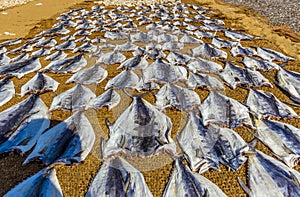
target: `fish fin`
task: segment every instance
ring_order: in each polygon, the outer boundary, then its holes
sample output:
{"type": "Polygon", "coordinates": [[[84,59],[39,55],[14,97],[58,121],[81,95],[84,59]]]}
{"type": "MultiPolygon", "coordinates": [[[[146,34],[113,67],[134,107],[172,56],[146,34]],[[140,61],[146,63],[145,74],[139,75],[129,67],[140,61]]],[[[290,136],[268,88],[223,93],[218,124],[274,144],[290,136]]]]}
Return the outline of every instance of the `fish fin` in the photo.
{"type": "Polygon", "coordinates": [[[243,190],[247,193],[248,196],[252,196],[251,193],[252,193],[249,187],[245,185],[241,179],[239,178],[238,177],[238,181],[243,190]]]}

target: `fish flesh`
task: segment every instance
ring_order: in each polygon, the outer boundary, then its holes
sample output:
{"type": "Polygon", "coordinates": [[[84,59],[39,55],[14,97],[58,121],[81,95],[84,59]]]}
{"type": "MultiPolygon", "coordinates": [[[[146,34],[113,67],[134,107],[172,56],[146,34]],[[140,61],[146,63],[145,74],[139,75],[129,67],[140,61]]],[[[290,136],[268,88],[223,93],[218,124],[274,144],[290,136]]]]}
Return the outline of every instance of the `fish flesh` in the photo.
{"type": "Polygon", "coordinates": [[[86,109],[92,108],[97,110],[103,107],[107,106],[108,108],[108,110],[110,110],[116,106],[118,105],[121,100],[121,98],[119,94],[114,90],[113,89],[109,89],[99,96],[89,101],[89,102],[86,107],[86,109]]]}
{"type": "Polygon", "coordinates": [[[213,123],[216,124],[223,126],[226,126],[230,128],[234,128],[242,126],[242,125],[247,126],[253,128],[252,122],[250,117],[249,115],[249,111],[247,107],[235,100],[219,93],[215,91],[211,91],[207,98],[203,101],[200,107],[201,114],[203,119],[203,124],[206,126],[213,123]]]}
{"type": "Polygon", "coordinates": [[[187,66],[189,70],[193,72],[194,73],[200,72],[205,73],[217,73],[223,69],[223,67],[219,64],[212,61],[206,60],[199,57],[197,59],[193,60],[191,60],[187,66]]]}
{"type": "Polygon", "coordinates": [[[212,60],[213,59],[219,59],[219,58],[223,59],[227,59],[227,53],[225,51],[215,48],[212,46],[206,43],[205,43],[197,47],[192,49],[192,53],[193,57],[200,57],[206,59],[212,60]]]}
{"type": "Polygon", "coordinates": [[[281,61],[285,62],[290,61],[294,61],[295,59],[291,57],[286,56],[283,54],[278,52],[271,49],[259,47],[257,47],[257,55],[265,60],[273,61],[273,60],[277,61],[281,61]]]}
{"type": "Polygon", "coordinates": [[[186,83],[188,88],[191,89],[199,88],[209,90],[225,90],[225,88],[222,82],[216,78],[212,76],[205,74],[195,73],[189,72],[189,75],[188,80],[186,83]]]}
{"type": "Polygon", "coordinates": [[[136,88],[138,83],[139,83],[139,76],[132,71],[130,70],[125,70],[123,71],[117,75],[113,78],[108,81],[105,87],[105,91],[106,90],[110,88],[120,89],[129,88],[135,89],[136,88]]]}
{"type": "Polygon", "coordinates": [[[21,97],[29,93],[39,94],[51,91],[54,92],[57,90],[59,83],[52,78],[40,72],[39,71],[36,75],[25,84],[21,87],[21,97]]]}
{"type": "Polygon", "coordinates": [[[12,78],[8,76],[0,80],[0,106],[4,105],[5,104],[12,99],[15,95],[15,89],[13,81],[9,80],[12,78]]]}
{"type": "Polygon", "coordinates": [[[279,70],[279,65],[270,61],[266,60],[261,60],[250,57],[245,56],[243,59],[243,62],[246,68],[248,68],[252,70],[266,71],[275,70],[279,70]]]}
{"type": "Polygon", "coordinates": [[[108,76],[108,72],[104,69],[98,64],[96,63],[95,65],[89,68],[83,69],[79,71],[76,73],[66,81],[66,83],[70,83],[74,82],[77,84],[85,84],[83,85],[90,84],[97,84],[102,82],[108,76]]]}
{"type": "Polygon", "coordinates": [[[5,197],[26,196],[34,196],[53,197],[63,197],[63,194],[58,180],[56,174],[55,168],[50,167],[46,167],[37,173],[23,181],[6,193],[4,196],[5,197]]]}
{"type": "Polygon", "coordinates": [[[162,151],[169,152],[172,156],[176,151],[176,147],[174,142],[169,135],[172,127],[172,123],[169,117],[163,113],[154,106],[145,100],[135,95],[131,104],[117,119],[114,124],[109,126],[110,137],[104,145],[103,154],[104,158],[116,154],[120,152],[124,152],[136,155],[136,154],[142,157],[147,157],[158,153],[162,151]]]}
{"type": "Polygon", "coordinates": [[[185,196],[189,197],[200,196],[211,196],[226,197],[226,196],[222,190],[209,180],[202,176],[198,174],[194,174],[183,164],[182,163],[181,159],[176,159],[174,162],[172,171],[168,182],[163,194],[163,197],[180,197],[185,196]]]}
{"type": "Polygon", "coordinates": [[[141,197],[139,196],[148,197],[153,197],[153,196],[146,183],[144,179],[143,174],[136,169],[125,160],[120,157],[113,157],[104,161],[104,162],[97,174],[94,178],[85,196],[86,197],[108,196],[113,197],[126,197],[124,196],[133,197],[141,197]]]}
{"type": "Polygon", "coordinates": [[[156,98],[156,103],[154,104],[160,108],[174,107],[180,110],[184,110],[188,111],[200,105],[201,101],[199,95],[195,92],[191,90],[184,88],[174,84],[167,83],[162,87],[160,89],[155,96],[156,98]]]}
{"type": "Polygon", "coordinates": [[[125,56],[117,50],[112,51],[114,52],[110,52],[100,55],[100,56],[96,62],[99,63],[104,63],[106,65],[112,65],[117,63],[121,63],[126,60],[126,56],[125,56]]]}
{"type": "Polygon", "coordinates": [[[67,119],[56,125],[45,132],[38,138],[36,145],[33,150],[25,160],[23,165],[27,164],[32,161],[36,160],[40,161],[46,165],[61,164],[69,165],[79,163],[83,161],[87,156],[91,150],[94,144],[95,136],[93,128],[89,121],[85,116],[83,111],[77,111],[71,116],[67,119]]]}
{"type": "Polygon", "coordinates": [[[29,151],[35,144],[40,135],[50,126],[50,114],[48,113],[48,109],[44,102],[40,99],[38,95],[32,94],[26,99],[19,103],[14,105],[11,107],[0,113],[0,149],[0,153],[3,153],[15,151],[22,155],[29,151]]]}
{"type": "Polygon", "coordinates": [[[124,67],[128,69],[134,70],[139,69],[144,69],[148,66],[148,62],[145,57],[140,56],[142,55],[137,55],[134,57],[130,58],[124,62],[120,64],[120,66],[116,69],[124,68],[124,67]]]}

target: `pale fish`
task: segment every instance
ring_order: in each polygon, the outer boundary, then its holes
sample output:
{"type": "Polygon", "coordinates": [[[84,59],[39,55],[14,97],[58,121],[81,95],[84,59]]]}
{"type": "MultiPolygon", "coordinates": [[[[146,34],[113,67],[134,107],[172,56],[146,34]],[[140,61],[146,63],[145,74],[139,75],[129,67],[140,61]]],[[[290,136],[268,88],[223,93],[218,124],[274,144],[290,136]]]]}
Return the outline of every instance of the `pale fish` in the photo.
{"type": "Polygon", "coordinates": [[[232,30],[228,30],[226,31],[225,31],[224,35],[229,38],[235,41],[247,40],[251,40],[255,39],[255,37],[251,35],[243,33],[238,31],[232,30]]]}
{"type": "Polygon", "coordinates": [[[110,110],[116,106],[118,105],[121,100],[121,96],[114,90],[113,89],[109,89],[99,96],[90,100],[86,107],[86,109],[92,108],[97,110],[103,107],[107,106],[108,108],[108,110],[110,110]]]}
{"type": "Polygon", "coordinates": [[[284,61],[284,62],[292,60],[292,61],[296,59],[293,59],[295,58],[289,57],[283,54],[278,52],[271,49],[265,48],[257,47],[257,55],[262,58],[266,60],[272,61],[273,60],[280,61],[284,61]]]}
{"type": "Polygon", "coordinates": [[[65,53],[61,50],[59,50],[52,54],[47,56],[45,59],[46,60],[52,61],[64,59],[67,57],[67,54],[65,53]]]}
{"type": "Polygon", "coordinates": [[[10,77],[6,77],[0,80],[0,106],[4,105],[6,103],[12,99],[15,95],[15,89],[13,81],[9,80],[12,78],[10,77]]]}
{"type": "Polygon", "coordinates": [[[257,54],[256,51],[249,47],[243,47],[239,44],[231,48],[230,52],[232,56],[236,57],[237,56],[244,56],[242,57],[249,56],[247,57],[252,56],[253,56],[257,54]]]}
{"type": "Polygon", "coordinates": [[[187,63],[193,58],[186,54],[183,54],[175,52],[170,52],[166,58],[170,64],[171,63],[173,65],[187,65],[187,63]]]}
{"type": "Polygon", "coordinates": [[[132,71],[130,70],[124,70],[113,78],[108,81],[105,87],[105,91],[106,90],[110,88],[121,89],[128,88],[135,89],[137,86],[139,82],[139,76],[132,71]]]}
{"type": "Polygon", "coordinates": [[[218,48],[231,48],[237,45],[239,43],[237,42],[233,42],[219,38],[215,37],[213,38],[211,43],[218,48]]]}
{"type": "Polygon", "coordinates": [[[10,62],[10,58],[4,53],[0,53],[0,66],[7,64],[10,62]]]}
{"type": "Polygon", "coordinates": [[[198,88],[210,90],[225,90],[225,88],[222,82],[216,78],[207,74],[194,73],[190,72],[189,73],[188,81],[186,83],[188,88],[193,89],[198,88]]]}
{"type": "Polygon", "coordinates": [[[225,51],[215,48],[212,46],[206,43],[205,43],[197,47],[192,49],[192,53],[193,57],[200,57],[206,59],[219,59],[219,58],[223,59],[227,59],[227,53],[225,51]]]}
{"type": "Polygon", "coordinates": [[[261,60],[245,56],[243,59],[243,64],[244,62],[245,67],[253,70],[266,71],[275,70],[279,70],[279,65],[270,61],[266,60],[261,60]]]}
{"type": "Polygon", "coordinates": [[[128,69],[134,70],[139,69],[144,69],[148,66],[148,62],[145,57],[142,57],[141,55],[137,55],[134,57],[130,58],[122,63],[120,65],[117,69],[124,68],[124,67],[128,69]]]}
{"type": "Polygon", "coordinates": [[[121,63],[126,60],[126,56],[125,56],[117,50],[112,51],[114,52],[110,52],[103,54],[102,53],[97,61],[97,63],[104,63],[106,65],[112,65],[117,63],[121,63]]]}
{"type": "Polygon", "coordinates": [[[212,61],[206,60],[199,57],[197,59],[193,60],[190,61],[187,66],[189,70],[190,70],[194,73],[200,72],[207,73],[217,73],[223,69],[223,67],[219,64],[212,61]]]}

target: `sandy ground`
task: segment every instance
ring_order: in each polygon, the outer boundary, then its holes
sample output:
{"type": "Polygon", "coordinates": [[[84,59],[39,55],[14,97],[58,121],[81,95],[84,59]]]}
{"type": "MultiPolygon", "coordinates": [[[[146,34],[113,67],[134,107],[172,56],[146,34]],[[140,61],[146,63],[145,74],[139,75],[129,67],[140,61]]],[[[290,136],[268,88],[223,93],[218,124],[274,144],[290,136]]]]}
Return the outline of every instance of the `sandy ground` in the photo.
{"type": "MultiPolygon", "coordinates": [[[[260,17],[247,8],[237,7],[225,4],[219,1],[205,0],[198,1],[184,0],[183,2],[203,5],[212,9],[215,13],[214,18],[222,19],[225,23],[227,27],[231,27],[263,38],[260,40],[242,42],[243,46],[255,46],[268,47],[296,58],[297,61],[289,63],[286,68],[300,72],[300,44],[296,42],[294,34],[290,33],[285,29],[277,33],[265,18],[260,17]]],[[[43,30],[50,28],[55,22],[55,18],[69,7],[83,7],[88,9],[93,5],[93,1],[76,1],[81,4],[74,5],[75,1],[62,5],[55,5],[61,1],[56,0],[48,1],[44,0],[42,6],[36,6],[36,0],[26,5],[5,10],[9,14],[0,16],[0,32],[8,31],[17,34],[12,36],[5,35],[1,35],[0,40],[10,39],[21,37],[32,37],[43,30]],[[11,21],[8,23],[2,20],[11,21]]],[[[84,196],[90,182],[97,172],[102,162],[99,153],[99,141],[96,141],[94,150],[82,164],[73,166],[57,166],[56,168],[59,181],[65,196],[73,197],[76,196],[84,196]]],[[[162,154],[148,159],[128,158],[137,169],[141,170],[150,189],[154,196],[161,196],[168,179],[172,165],[171,159],[162,154]]],[[[2,155],[0,159],[0,173],[3,177],[0,180],[0,197],[12,187],[24,179],[33,174],[43,167],[35,162],[25,166],[21,165],[26,155],[23,157],[14,154],[10,155],[2,155]]],[[[222,172],[210,171],[203,174],[215,183],[229,196],[247,196],[238,185],[237,176],[246,181],[246,164],[240,170],[234,173],[222,166],[222,172]]],[[[86,114],[93,125],[97,137],[101,136],[108,137],[108,130],[105,124],[105,117],[112,121],[130,104],[130,99],[122,93],[122,101],[116,110],[108,111],[104,108],[97,111],[93,110],[86,111],[86,114]]],[[[170,117],[173,123],[171,135],[173,139],[184,125],[186,114],[171,110],[166,110],[166,114],[170,117]]],[[[226,88],[225,94],[241,102],[245,100],[247,94],[247,90],[240,88],[233,90],[226,88]]],[[[54,96],[71,88],[73,84],[67,85],[60,85],[56,93],[48,93],[41,96],[46,105],[49,107],[54,96]]],[[[54,111],[52,118],[52,126],[67,118],[71,114],[60,111],[54,111]]],[[[285,95],[273,84],[274,88],[258,88],[274,93],[281,101],[290,101],[290,99],[285,95]]],[[[20,80],[14,79],[16,86],[16,92],[20,92],[20,87],[34,75],[30,73],[20,80]]],[[[234,129],[248,142],[252,139],[247,130],[247,128],[234,129]]],[[[109,73],[108,79],[121,72],[116,70],[117,65],[113,65],[105,68],[109,73]]],[[[89,87],[98,95],[103,92],[103,86],[107,83],[107,79],[100,84],[94,87],[89,87]]],[[[25,98],[15,97],[8,103],[0,108],[0,112],[25,98]]],[[[49,75],[62,84],[72,75],[49,75]]],[[[208,91],[202,90],[196,90],[202,101],[207,97],[208,91]]],[[[284,121],[294,125],[300,127],[299,120],[293,119],[284,121]]],[[[265,73],[265,76],[273,83],[274,73],[265,73]]],[[[259,143],[258,148],[266,153],[270,153],[268,149],[259,143]]],[[[155,102],[153,96],[149,95],[145,98],[151,103],[155,102]]],[[[300,115],[300,108],[293,107],[296,112],[300,115]]],[[[49,62],[43,60],[41,65],[46,66],[49,62]]],[[[87,64],[91,65],[96,61],[92,59],[87,64]]],[[[129,53],[125,55],[129,58],[129,53]]]]}

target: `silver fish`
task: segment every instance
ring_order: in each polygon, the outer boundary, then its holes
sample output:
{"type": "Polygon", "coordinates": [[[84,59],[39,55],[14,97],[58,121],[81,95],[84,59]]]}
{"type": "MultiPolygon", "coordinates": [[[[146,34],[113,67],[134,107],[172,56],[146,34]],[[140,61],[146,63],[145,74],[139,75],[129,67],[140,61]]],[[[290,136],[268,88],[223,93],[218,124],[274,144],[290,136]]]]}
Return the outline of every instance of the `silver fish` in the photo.
{"type": "Polygon", "coordinates": [[[193,60],[190,61],[188,65],[187,64],[188,69],[195,73],[199,72],[206,73],[217,73],[223,69],[223,67],[219,64],[212,61],[206,60],[199,57],[197,59],[193,60]]]}
{"type": "Polygon", "coordinates": [[[55,168],[50,167],[46,167],[37,173],[23,181],[9,191],[3,196],[5,197],[26,196],[34,196],[53,197],[63,197],[63,194],[57,178],[55,168]]]}
{"type": "Polygon", "coordinates": [[[98,49],[98,47],[92,44],[90,43],[92,42],[86,42],[80,46],[76,48],[72,51],[73,53],[80,52],[86,52],[93,53],[97,51],[98,49]]]}
{"type": "Polygon", "coordinates": [[[83,86],[79,84],[76,85],[76,86],[54,97],[54,98],[51,105],[49,110],[51,111],[59,109],[68,110],[73,111],[82,108],[84,108],[90,100],[96,97],[96,96],[90,89],[83,86]]]}
{"type": "Polygon", "coordinates": [[[180,86],[168,83],[161,88],[160,89],[155,96],[156,98],[156,103],[154,104],[160,108],[174,107],[180,110],[184,110],[188,111],[200,105],[201,101],[199,95],[195,92],[191,90],[184,88],[180,87],[180,86]]]}
{"type": "Polygon", "coordinates": [[[133,72],[134,71],[128,70],[124,70],[119,74],[117,75],[113,78],[108,81],[105,87],[105,91],[106,90],[110,88],[122,89],[126,88],[130,88],[134,89],[136,88],[139,81],[139,79],[138,75],[133,72]]]}
{"type": "Polygon", "coordinates": [[[38,50],[33,52],[31,55],[33,57],[39,57],[46,56],[50,54],[50,50],[43,48],[42,48],[38,50]]]}
{"type": "Polygon", "coordinates": [[[17,48],[11,50],[6,53],[9,54],[14,54],[22,52],[29,52],[33,50],[33,48],[31,44],[27,43],[25,43],[25,44],[17,48]]]}
{"type": "Polygon", "coordinates": [[[187,65],[188,62],[193,58],[189,56],[189,55],[177,53],[178,52],[170,52],[166,58],[172,65],[187,65]]]}
{"type": "Polygon", "coordinates": [[[257,55],[262,58],[266,60],[270,60],[270,61],[274,60],[278,61],[282,61],[286,62],[287,61],[292,61],[290,60],[294,61],[295,59],[291,57],[286,56],[283,54],[278,52],[271,49],[265,48],[257,47],[257,55]]]}
{"type": "Polygon", "coordinates": [[[59,50],[52,54],[47,56],[45,59],[46,60],[52,61],[65,59],[67,56],[68,55],[61,50],[59,50]]]}
{"type": "Polygon", "coordinates": [[[80,53],[82,54],[75,55],[75,56],[60,60],[57,60],[53,61],[46,66],[43,70],[44,72],[61,73],[74,73],[78,71],[87,65],[87,61],[84,57],[84,54],[80,53]]]}
{"type": "Polygon", "coordinates": [[[211,38],[215,37],[215,34],[210,32],[200,31],[202,30],[196,30],[198,31],[194,31],[193,34],[194,35],[198,38],[200,39],[205,38],[211,38]]]}
{"type": "Polygon", "coordinates": [[[114,90],[113,89],[109,89],[99,96],[89,101],[88,105],[87,105],[86,109],[92,108],[95,109],[99,109],[106,106],[108,107],[108,110],[110,110],[116,106],[118,105],[121,100],[121,98],[119,94],[114,90]]]}
{"type": "Polygon", "coordinates": [[[121,63],[126,60],[126,56],[125,56],[117,50],[112,51],[114,52],[109,52],[101,55],[97,61],[97,63],[103,63],[107,65],[112,65],[117,63],[121,63]]]}
{"type": "Polygon", "coordinates": [[[220,38],[215,37],[213,38],[211,43],[218,48],[231,48],[237,45],[239,43],[237,42],[233,42],[225,40],[220,38]]]}
{"type": "Polygon", "coordinates": [[[83,69],[79,71],[76,73],[66,81],[66,83],[70,83],[74,82],[78,84],[96,84],[100,83],[108,76],[108,72],[99,65],[100,64],[95,64],[95,65],[89,68],[83,69]]]}
{"type": "Polygon", "coordinates": [[[12,40],[8,40],[0,43],[0,46],[10,46],[20,44],[22,42],[22,38],[17,38],[19,39],[12,40]]]}
{"type": "Polygon", "coordinates": [[[0,80],[0,107],[9,101],[14,97],[15,93],[15,89],[13,81],[9,80],[12,78],[10,77],[6,77],[0,80]]]}
{"type": "Polygon", "coordinates": [[[71,40],[67,40],[67,41],[59,45],[58,45],[52,49],[59,50],[71,50],[75,49],[76,45],[76,44],[75,42],[71,40]]]}
{"type": "Polygon", "coordinates": [[[234,89],[239,85],[248,85],[254,87],[259,87],[264,86],[273,87],[269,80],[264,77],[260,72],[251,70],[246,68],[244,68],[234,65],[230,62],[226,62],[226,64],[224,70],[219,74],[226,84],[233,89],[234,89]]]}
{"type": "Polygon", "coordinates": [[[0,126],[1,130],[0,139],[0,153],[3,153],[15,151],[22,155],[32,149],[39,137],[50,125],[50,115],[47,107],[41,99],[36,95],[32,95],[23,101],[11,107],[0,113],[1,124],[0,126]]]}
{"type": "Polygon", "coordinates": [[[52,78],[40,72],[39,71],[36,75],[25,84],[21,87],[21,97],[29,93],[33,93],[37,94],[38,93],[42,93],[50,91],[54,92],[57,90],[59,83],[52,78]]]}
{"type": "Polygon", "coordinates": [[[151,36],[146,33],[142,32],[138,32],[138,33],[130,35],[130,40],[133,42],[138,42],[149,43],[151,40],[151,36]]]}
{"type": "Polygon", "coordinates": [[[222,190],[209,180],[202,176],[198,174],[194,174],[183,164],[182,163],[181,159],[177,159],[174,163],[172,172],[170,176],[169,181],[164,191],[163,196],[164,197],[180,197],[184,196],[188,197],[201,196],[211,196],[226,197],[226,196],[222,190]]]}
{"type": "Polygon", "coordinates": [[[227,59],[227,54],[226,52],[219,49],[215,48],[208,44],[205,43],[201,45],[200,46],[193,49],[192,48],[192,53],[194,57],[201,57],[205,59],[219,59],[219,58],[223,59],[227,59]]]}
{"type": "Polygon", "coordinates": [[[183,36],[179,41],[183,43],[190,44],[195,44],[204,43],[202,41],[193,37],[187,35],[183,35],[183,36]]]}
{"type": "Polygon", "coordinates": [[[95,28],[95,25],[88,23],[81,23],[83,24],[78,24],[80,25],[76,26],[75,30],[78,30],[83,29],[87,30],[95,28]]]}
{"type": "Polygon", "coordinates": [[[252,56],[257,54],[256,51],[249,47],[243,47],[239,44],[240,45],[237,45],[231,48],[230,52],[232,56],[236,57],[237,56],[252,56]]]}
{"type": "Polygon", "coordinates": [[[143,174],[136,169],[126,161],[120,157],[114,157],[107,160],[106,159],[89,187],[88,191],[85,195],[85,197],[109,196],[112,197],[126,197],[124,196],[133,197],[141,197],[139,196],[147,197],[151,197],[153,196],[146,183],[144,179],[143,174]]]}
{"type": "Polygon", "coordinates": [[[255,39],[255,37],[251,35],[240,32],[233,30],[228,30],[224,32],[225,36],[235,41],[246,40],[251,40],[255,39]]]}
{"type": "Polygon", "coordinates": [[[214,91],[211,91],[209,95],[203,102],[200,107],[201,114],[203,119],[203,124],[206,126],[212,123],[213,123],[226,126],[230,128],[235,128],[243,125],[251,127],[253,127],[252,124],[251,119],[249,115],[249,111],[247,107],[237,101],[233,99],[218,93],[214,91]]]}
{"type": "Polygon", "coordinates": [[[26,52],[24,53],[23,53],[11,59],[10,62],[11,63],[22,61],[29,58],[29,54],[26,52]]]}
{"type": "Polygon", "coordinates": [[[149,103],[143,99],[139,97],[134,97],[133,101],[129,107],[120,115],[113,125],[109,126],[110,133],[110,137],[106,143],[104,144],[104,148],[103,152],[104,158],[119,152],[125,152],[133,154],[137,154],[142,157],[147,157],[156,154],[160,151],[165,151],[169,152],[173,154],[176,152],[176,147],[174,142],[169,135],[170,130],[171,132],[172,124],[170,118],[165,115],[154,106],[149,103]]]}
{"type": "Polygon", "coordinates": [[[36,44],[33,45],[36,47],[54,47],[57,43],[57,42],[54,38],[50,38],[46,40],[44,37],[43,38],[39,40],[36,44]]]}
{"type": "Polygon", "coordinates": [[[123,51],[127,52],[134,51],[138,48],[138,46],[134,44],[130,41],[127,41],[126,43],[119,45],[117,45],[117,50],[123,51]]]}
{"type": "Polygon", "coordinates": [[[212,90],[225,90],[225,89],[222,82],[216,78],[212,76],[205,74],[198,74],[190,72],[189,73],[188,81],[186,83],[188,87],[188,88],[193,89],[198,88],[212,90]]]}
{"type": "Polygon", "coordinates": [[[4,53],[7,52],[7,48],[5,46],[1,46],[0,44],[0,53],[4,53]]]}
{"type": "Polygon", "coordinates": [[[127,39],[129,35],[126,33],[119,32],[107,31],[106,33],[105,31],[104,37],[112,40],[122,40],[127,39]]]}
{"type": "Polygon", "coordinates": [[[176,42],[178,42],[178,37],[174,35],[164,33],[157,36],[157,42],[160,43],[176,42]]]}
{"type": "Polygon", "coordinates": [[[71,32],[69,31],[71,30],[66,29],[63,25],[61,25],[57,27],[54,27],[45,31],[42,32],[38,35],[42,35],[46,36],[46,35],[48,36],[55,35],[59,34],[57,35],[65,35],[71,32]]]}
{"type": "Polygon", "coordinates": [[[272,70],[279,70],[279,65],[270,61],[266,60],[261,60],[245,56],[243,59],[243,62],[246,68],[253,70],[269,71],[272,70]]]}
{"type": "Polygon", "coordinates": [[[170,41],[172,42],[167,42],[162,45],[162,50],[165,51],[172,51],[170,52],[178,51],[182,50],[184,48],[184,44],[181,42],[174,42],[170,41]]]}
{"type": "Polygon", "coordinates": [[[11,75],[15,76],[20,79],[21,78],[25,75],[32,72],[39,70],[42,67],[38,57],[32,57],[32,58],[24,60],[17,62],[12,63],[1,66],[0,67],[0,76],[11,75]]]}
{"type": "MultiPolygon", "coordinates": [[[[73,41],[76,43],[79,42],[83,42],[87,44],[86,42],[91,42],[91,40],[88,36],[84,36],[80,38],[79,38],[73,41]]],[[[85,44],[81,45],[84,46],[84,45],[85,44]]]]}
{"type": "Polygon", "coordinates": [[[259,90],[250,89],[247,98],[245,102],[245,105],[247,105],[252,113],[259,119],[268,117],[272,116],[284,118],[297,118],[299,117],[295,111],[293,109],[282,102],[271,93],[266,92],[259,90]]]}
{"type": "Polygon", "coordinates": [[[3,65],[8,64],[10,62],[10,58],[4,53],[0,53],[0,66],[3,65]]]}
{"type": "Polygon", "coordinates": [[[136,55],[136,56],[131,58],[120,64],[120,66],[116,69],[124,68],[124,67],[128,69],[134,70],[139,69],[144,69],[148,66],[148,62],[145,57],[141,57],[141,55],[136,55]]]}
{"type": "Polygon", "coordinates": [[[39,137],[36,145],[33,150],[25,160],[23,164],[26,164],[37,159],[47,165],[52,164],[64,164],[69,165],[82,162],[87,156],[91,150],[93,146],[95,140],[95,136],[93,128],[88,119],[87,119],[82,111],[78,111],[71,116],[67,119],[53,127],[45,132],[39,137]]]}
{"type": "Polygon", "coordinates": [[[82,30],[77,31],[72,35],[75,36],[90,36],[92,33],[90,31],[82,29],[82,30]]]}

